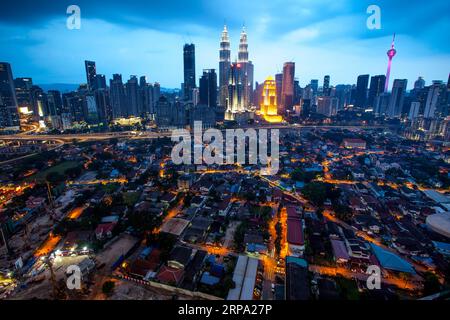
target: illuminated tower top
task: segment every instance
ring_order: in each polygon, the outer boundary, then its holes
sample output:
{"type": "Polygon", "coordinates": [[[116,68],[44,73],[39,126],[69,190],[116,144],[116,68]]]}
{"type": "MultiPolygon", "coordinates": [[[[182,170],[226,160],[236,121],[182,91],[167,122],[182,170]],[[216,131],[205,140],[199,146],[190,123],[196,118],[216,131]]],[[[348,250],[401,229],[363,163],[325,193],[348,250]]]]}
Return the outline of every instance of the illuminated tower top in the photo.
{"type": "Polygon", "coordinates": [[[386,76],[385,89],[384,91],[387,92],[389,88],[389,81],[391,66],[393,57],[396,55],[396,51],[394,47],[395,35],[395,33],[394,32],[393,39],[391,44],[391,48],[387,51],[388,60],[388,64],[386,76]]]}
{"type": "Polygon", "coordinates": [[[391,48],[387,51],[387,56],[388,54],[389,59],[391,59],[395,56],[396,52],[395,48],[394,47],[395,38],[395,34],[394,32],[393,39],[391,44],[391,48]]]}
{"type": "Polygon", "coordinates": [[[228,34],[227,26],[225,24],[222,32],[220,46],[220,61],[225,61],[229,62],[230,60],[230,42],[228,34]]]}
{"type": "Polygon", "coordinates": [[[242,31],[240,37],[240,41],[238,55],[238,62],[243,63],[249,62],[248,61],[248,51],[247,34],[244,26],[242,29],[242,31]]]}

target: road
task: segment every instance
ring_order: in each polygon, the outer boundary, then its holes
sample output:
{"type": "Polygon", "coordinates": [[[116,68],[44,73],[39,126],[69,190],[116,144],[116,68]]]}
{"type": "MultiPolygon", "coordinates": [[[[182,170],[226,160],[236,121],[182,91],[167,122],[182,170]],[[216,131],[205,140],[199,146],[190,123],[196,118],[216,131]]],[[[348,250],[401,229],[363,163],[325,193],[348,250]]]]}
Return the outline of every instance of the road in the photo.
{"type": "MultiPolygon", "coordinates": [[[[10,135],[0,135],[0,140],[32,140],[36,141],[51,140],[62,140],[66,142],[70,142],[74,140],[90,141],[93,140],[103,140],[113,138],[150,139],[164,137],[169,137],[172,135],[172,131],[158,132],[144,132],[124,131],[122,132],[87,133],[73,134],[63,134],[53,135],[45,134],[33,135],[21,133],[10,135]]],[[[343,128],[351,130],[357,129],[366,130],[381,128],[385,128],[382,126],[335,126],[331,125],[325,126],[303,125],[273,124],[275,125],[268,125],[250,126],[240,127],[243,129],[293,129],[297,130],[308,129],[330,129],[343,128]]]]}

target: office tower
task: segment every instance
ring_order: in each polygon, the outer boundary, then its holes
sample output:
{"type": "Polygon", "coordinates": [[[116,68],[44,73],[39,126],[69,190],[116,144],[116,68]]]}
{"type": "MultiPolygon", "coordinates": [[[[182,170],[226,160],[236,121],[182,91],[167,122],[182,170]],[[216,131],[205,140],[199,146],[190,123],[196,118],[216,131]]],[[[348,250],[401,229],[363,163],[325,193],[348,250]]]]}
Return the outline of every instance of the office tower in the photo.
{"type": "Polygon", "coordinates": [[[195,45],[191,43],[192,44],[185,44],[183,49],[184,67],[184,85],[183,83],[184,100],[192,100],[192,90],[196,87],[195,64],[195,45]]]}
{"type": "Polygon", "coordinates": [[[25,110],[33,112],[33,119],[38,122],[39,119],[38,112],[33,109],[34,103],[33,104],[32,90],[33,84],[31,78],[15,78],[14,81],[15,92],[18,106],[19,110],[25,110]]]}
{"type": "Polygon", "coordinates": [[[323,90],[323,96],[329,96],[330,94],[330,77],[329,75],[325,75],[324,77],[323,90]]]}
{"type": "MultiPolygon", "coordinates": [[[[301,116],[305,118],[309,117],[312,111],[311,108],[311,99],[308,99],[302,98],[301,103],[301,116]]],[[[308,92],[309,90],[312,96],[312,88],[308,88],[308,92]]]]}
{"type": "Polygon", "coordinates": [[[96,66],[94,61],[91,61],[85,60],[85,66],[86,76],[88,87],[88,89],[92,91],[96,89],[96,66]]]}
{"type": "Polygon", "coordinates": [[[49,117],[53,117],[61,115],[62,111],[63,104],[62,101],[61,94],[59,91],[55,90],[49,90],[47,94],[48,112],[49,117]]]}
{"type": "Polygon", "coordinates": [[[277,107],[276,84],[275,79],[269,75],[264,82],[263,89],[262,89],[260,109],[262,115],[272,116],[276,116],[278,111],[277,107]]]}
{"type": "Polygon", "coordinates": [[[414,89],[423,89],[425,86],[425,79],[424,81],[423,77],[418,77],[418,78],[414,83],[414,89]]]}
{"type": "Polygon", "coordinates": [[[413,120],[418,117],[419,114],[420,102],[416,102],[418,101],[414,102],[411,102],[410,111],[409,109],[408,119],[412,121],[413,120]]]}
{"type": "Polygon", "coordinates": [[[281,109],[281,100],[282,84],[283,74],[281,73],[279,73],[275,75],[276,89],[277,102],[278,114],[280,114],[282,110],[281,109]]]}
{"type": "Polygon", "coordinates": [[[393,84],[387,115],[390,118],[397,118],[401,116],[403,106],[404,98],[407,86],[407,80],[405,79],[395,79],[393,84]]]}
{"type": "Polygon", "coordinates": [[[389,107],[390,100],[391,96],[388,92],[384,92],[374,98],[374,112],[376,116],[378,116],[385,115],[389,107]]]}
{"type": "Polygon", "coordinates": [[[94,84],[95,89],[105,89],[107,88],[106,83],[106,79],[105,75],[100,74],[96,74],[95,79],[95,86],[94,84]]]}
{"type": "Polygon", "coordinates": [[[139,114],[138,110],[140,109],[139,103],[138,92],[138,81],[136,76],[135,75],[131,75],[129,80],[127,81],[126,86],[126,90],[127,106],[126,115],[129,116],[138,116],[139,114]]]}
{"type": "Polygon", "coordinates": [[[242,79],[243,75],[242,68],[241,64],[236,62],[230,65],[228,93],[229,94],[227,108],[225,116],[225,120],[234,120],[234,114],[236,113],[245,112],[244,97],[244,83],[242,79]]]}
{"type": "Polygon", "coordinates": [[[20,130],[20,124],[17,101],[15,91],[12,72],[10,64],[5,62],[0,62],[0,130],[15,131],[20,130]]]}
{"type": "Polygon", "coordinates": [[[188,110],[191,103],[188,103],[177,101],[175,103],[171,103],[165,96],[161,96],[157,102],[155,106],[156,114],[156,122],[158,127],[164,129],[184,127],[186,126],[188,118],[188,110]]]}
{"type": "Polygon", "coordinates": [[[392,60],[395,55],[396,55],[396,51],[394,47],[395,35],[394,33],[393,39],[391,44],[391,48],[387,51],[388,61],[388,65],[386,75],[385,89],[384,90],[386,93],[389,89],[389,80],[391,68],[392,60]]]}
{"type": "Polygon", "coordinates": [[[375,97],[379,95],[384,92],[385,83],[386,79],[385,75],[377,75],[371,77],[369,90],[367,102],[367,106],[373,109],[374,107],[374,103],[375,97]]]}
{"type": "Polygon", "coordinates": [[[161,85],[157,82],[156,81],[153,85],[153,105],[155,106],[157,101],[158,101],[161,95],[160,86],[161,85]]]}
{"type": "Polygon", "coordinates": [[[147,83],[147,80],[145,76],[141,76],[139,80],[139,84],[138,93],[139,102],[138,105],[140,109],[138,111],[139,114],[142,115],[144,114],[148,116],[154,113],[154,89],[152,84],[151,83],[147,83]]]}
{"type": "Polygon", "coordinates": [[[318,97],[317,102],[317,113],[322,114],[328,117],[330,117],[336,115],[338,106],[338,99],[334,97],[322,96],[324,97],[318,97]]]}
{"type": "Polygon", "coordinates": [[[347,105],[351,104],[351,92],[352,86],[350,85],[343,85],[341,84],[336,86],[335,91],[335,95],[338,99],[338,111],[344,109],[347,105]]]}
{"type": "Polygon", "coordinates": [[[297,79],[295,79],[294,82],[294,105],[298,105],[302,96],[302,89],[299,84],[299,80],[297,79]]]}
{"type": "Polygon", "coordinates": [[[313,90],[310,84],[308,85],[304,88],[304,89],[302,93],[302,99],[310,99],[310,101],[313,97],[313,90]]]}
{"type": "Polygon", "coordinates": [[[431,119],[436,117],[442,114],[443,107],[442,109],[443,102],[445,95],[445,84],[437,81],[433,81],[433,84],[429,88],[426,101],[424,113],[424,118],[428,118],[431,119]]]}
{"type": "Polygon", "coordinates": [[[82,95],[78,92],[71,92],[69,93],[65,93],[62,95],[63,105],[64,110],[68,110],[71,116],[71,120],[77,122],[85,121],[87,117],[86,103],[85,105],[82,95]]]}
{"type": "Polygon", "coordinates": [[[238,61],[237,61],[240,66],[239,70],[242,74],[240,78],[243,84],[243,94],[242,100],[245,110],[250,105],[253,88],[253,78],[254,68],[252,62],[248,60],[249,56],[247,37],[246,31],[244,26],[241,32],[238,54],[238,61]]]}
{"type": "Polygon", "coordinates": [[[230,46],[230,42],[226,25],[225,24],[222,34],[221,38],[219,56],[220,56],[219,65],[219,104],[222,106],[227,106],[229,73],[231,61],[230,57],[231,53],[230,46]]]}
{"type": "Polygon", "coordinates": [[[110,79],[110,96],[112,109],[113,119],[122,117],[126,115],[125,108],[125,95],[124,86],[122,80],[122,76],[119,74],[114,74],[112,79],[110,79]]]}
{"type": "Polygon", "coordinates": [[[294,88],[295,62],[285,62],[283,68],[283,74],[281,98],[282,110],[282,115],[288,109],[293,106],[294,88]]]}
{"type": "Polygon", "coordinates": [[[83,108],[85,111],[85,121],[89,124],[97,124],[100,122],[100,118],[98,109],[94,93],[89,93],[83,96],[83,108]]]}
{"type": "Polygon", "coordinates": [[[208,106],[212,108],[216,108],[217,104],[217,75],[214,69],[204,69],[203,74],[199,82],[199,102],[200,104],[208,106]]]}
{"type": "Polygon", "coordinates": [[[310,82],[310,83],[313,93],[314,96],[317,95],[318,89],[318,80],[316,79],[312,79],[310,82]]]}
{"type": "Polygon", "coordinates": [[[210,128],[215,126],[216,122],[216,116],[215,109],[211,108],[206,105],[202,104],[197,105],[192,108],[189,108],[189,123],[192,129],[193,126],[195,121],[200,121],[202,124],[202,128],[205,129],[210,128]]]}
{"type": "Polygon", "coordinates": [[[49,114],[48,101],[48,95],[44,93],[44,92],[41,87],[36,86],[32,86],[31,91],[32,98],[33,104],[32,111],[33,109],[33,117],[35,121],[39,121],[43,119],[44,116],[48,116],[49,114]]]}
{"type": "Polygon", "coordinates": [[[366,75],[359,75],[357,79],[357,82],[355,96],[355,107],[360,108],[365,108],[367,104],[367,91],[369,79],[369,74],[364,74],[366,75]]]}
{"type": "Polygon", "coordinates": [[[107,89],[99,89],[94,92],[96,105],[99,119],[99,122],[101,122],[105,124],[110,122],[112,119],[112,108],[110,102],[110,98],[109,93],[107,89]]]}

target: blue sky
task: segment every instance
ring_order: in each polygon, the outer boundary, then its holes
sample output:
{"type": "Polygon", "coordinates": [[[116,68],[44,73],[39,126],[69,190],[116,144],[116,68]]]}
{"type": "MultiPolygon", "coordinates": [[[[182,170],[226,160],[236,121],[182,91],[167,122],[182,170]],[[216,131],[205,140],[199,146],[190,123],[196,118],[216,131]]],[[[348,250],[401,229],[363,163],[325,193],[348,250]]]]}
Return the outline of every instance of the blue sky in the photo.
{"type": "Polygon", "coordinates": [[[418,0],[229,0],[190,1],[186,0],[146,0],[110,1],[61,0],[56,1],[8,0],[2,2],[0,13],[0,61],[11,62],[14,76],[31,76],[35,83],[85,83],[84,59],[96,60],[98,72],[110,77],[114,73],[122,73],[124,79],[128,79],[130,74],[146,75],[150,81],[159,81],[163,87],[179,87],[182,80],[182,47],[185,42],[196,43],[196,65],[198,78],[202,69],[218,68],[218,53],[220,34],[225,20],[230,30],[232,57],[236,57],[240,30],[244,22],[248,33],[250,59],[255,63],[255,80],[259,81],[281,70],[284,61],[296,61],[296,75],[302,87],[313,78],[320,79],[320,85],[325,74],[331,75],[331,84],[355,83],[358,74],[385,74],[387,64],[386,52],[389,48],[393,32],[397,33],[396,42],[397,53],[393,63],[391,78],[408,78],[410,88],[417,76],[423,76],[428,83],[436,79],[447,80],[450,69],[450,17],[450,2],[446,0],[431,0],[426,2],[418,0]],[[81,30],[66,29],[66,9],[71,3],[81,7],[81,30]],[[367,8],[372,3],[381,8],[381,30],[370,30],[366,28],[367,8]]]}

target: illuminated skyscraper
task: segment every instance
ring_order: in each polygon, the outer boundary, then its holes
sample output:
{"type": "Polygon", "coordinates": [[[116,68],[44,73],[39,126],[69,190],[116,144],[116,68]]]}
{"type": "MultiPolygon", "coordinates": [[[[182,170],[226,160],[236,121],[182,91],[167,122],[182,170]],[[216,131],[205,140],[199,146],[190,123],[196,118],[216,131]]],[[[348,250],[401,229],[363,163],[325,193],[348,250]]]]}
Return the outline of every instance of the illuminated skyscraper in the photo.
{"type": "Polygon", "coordinates": [[[221,106],[226,106],[228,94],[228,88],[230,65],[231,62],[230,57],[231,50],[230,49],[230,42],[226,25],[225,25],[222,33],[220,45],[220,49],[219,54],[220,54],[219,67],[219,102],[221,106]]]}
{"type": "Polygon", "coordinates": [[[293,106],[294,89],[295,62],[285,62],[283,68],[283,76],[281,97],[281,101],[282,109],[283,113],[289,108],[293,106]]]}
{"type": "Polygon", "coordinates": [[[192,44],[185,44],[183,49],[184,67],[184,84],[183,88],[184,94],[184,100],[192,100],[192,90],[196,87],[195,64],[195,45],[191,43],[192,44]]]}
{"type": "Polygon", "coordinates": [[[396,51],[394,47],[395,35],[394,33],[393,39],[391,44],[391,48],[387,51],[388,60],[388,64],[386,76],[385,88],[384,91],[387,92],[389,88],[389,80],[391,68],[392,60],[395,55],[396,55],[396,51]]]}
{"type": "Polygon", "coordinates": [[[4,62],[0,62],[0,130],[4,129],[7,130],[16,131],[20,130],[20,124],[18,110],[18,106],[15,92],[13,79],[11,67],[9,63],[4,62]]]}
{"type": "Polygon", "coordinates": [[[87,61],[86,59],[85,64],[86,77],[89,90],[95,90],[96,88],[96,65],[94,61],[87,61]]]}
{"type": "Polygon", "coordinates": [[[228,98],[227,109],[225,115],[225,120],[234,120],[234,114],[243,112],[245,111],[244,96],[244,83],[242,78],[244,73],[242,71],[242,65],[237,62],[230,65],[229,79],[228,90],[228,98]]]}
{"type": "Polygon", "coordinates": [[[240,65],[240,70],[242,74],[241,78],[243,83],[243,103],[246,109],[250,105],[253,88],[253,78],[254,68],[252,62],[248,60],[249,56],[248,49],[247,34],[244,26],[241,32],[238,54],[238,62],[240,65]]]}
{"type": "Polygon", "coordinates": [[[265,81],[263,87],[261,97],[260,111],[266,121],[271,122],[282,122],[282,117],[277,115],[278,111],[277,107],[276,80],[270,75],[265,81]]]}

